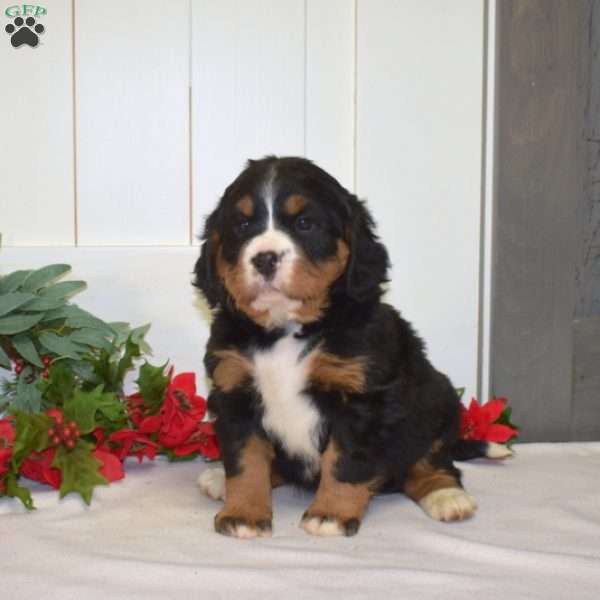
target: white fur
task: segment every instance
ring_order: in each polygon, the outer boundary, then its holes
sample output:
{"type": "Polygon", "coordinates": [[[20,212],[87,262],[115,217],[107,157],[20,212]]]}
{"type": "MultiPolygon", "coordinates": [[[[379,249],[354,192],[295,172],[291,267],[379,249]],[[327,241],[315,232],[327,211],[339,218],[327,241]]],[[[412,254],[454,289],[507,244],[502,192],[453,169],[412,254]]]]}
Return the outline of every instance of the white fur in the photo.
{"type": "Polygon", "coordinates": [[[343,529],[340,525],[337,520],[330,519],[323,521],[318,517],[310,517],[304,520],[300,523],[306,532],[312,535],[326,537],[346,535],[343,529]]]}
{"type": "Polygon", "coordinates": [[[213,468],[208,468],[203,471],[198,479],[198,485],[203,493],[214,500],[225,500],[225,472],[223,467],[215,467],[213,468]]]}
{"type": "Polygon", "coordinates": [[[486,457],[493,459],[501,459],[513,456],[512,450],[506,445],[492,442],[489,442],[486,451],[486,457]]]}
{"type": "Polygon", "coordinates": [[[477,507],[475,500],[460,488],[443,488],[432,492],[420,500],[419,504],[428,515],[432,518],[439,521],[452,521],[463,520],[473,515],[477,507]]]}
{"type": "Polygon", "coordinates": [[[255,383],[261,395],[264,407],[263,428],[277,438],[290,456],[300,458],[306,463],[308,477],[319,469],[319,458],[318,443],[321,427],[319,414],[309,398],[303,391],[306,387],[310,355],[299,359],[306,341],[296,339],[291,330],[287,335],[279,340],[268,350],[255,352],[254,360],[255,383]]]}

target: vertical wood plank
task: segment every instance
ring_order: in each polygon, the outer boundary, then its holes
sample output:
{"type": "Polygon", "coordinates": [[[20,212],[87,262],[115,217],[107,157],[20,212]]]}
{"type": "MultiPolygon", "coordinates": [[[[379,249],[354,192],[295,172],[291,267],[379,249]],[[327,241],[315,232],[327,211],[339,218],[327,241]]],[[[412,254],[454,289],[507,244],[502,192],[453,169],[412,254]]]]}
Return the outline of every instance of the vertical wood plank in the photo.
{"type": "Polygon", "coordinates": [[[579,35],[580,45],[580,64],[578,89],[582,90],[584,107],[583,139],[581,139],[581,155],[585,169],[584,187],[577,211],[578,215],[581,246],[579,261],[576,276],[577,296],[575,310],[575,317],[600,316],[600,0],[586,0],[586,10],[581,10],[579,35]]]}
{"type": "Polygon", "coordinates": [[[307,0],[306,43],[306,156],[330,172],[348,189],[354,188],[354,79],[355,67],[354,44],[355,39],[354,4],[351,0],[331,0],[324,2],[317,0],[307,0]]]}
{"type": "Polygon", "coordinates": [[[79,243],[83,245],[184,245],[189,243],[189,106],[189,0],[171,0],[167,5],[159,0],[106,0],[100,3],[92,0],[78,0],[76,4],[76,71],[79,243]]]}
{"type": "Polygon", "coordinates": [[[572,324],[575,294],[576,232],[576,204],[582,193],[582,175],[579,171],[578,148],[582,113],[577,83],[579,40],[578,35],[579,13],[586,3],[566,3],[559,0],[507,0],[499,3],[498,26],[499,61],[497,71],[497,119],[495,253],[493,328],[493,387],[495,394],[509,397],[514,407],[514,420],[522,426],[524,440],[561,440],[570,438],[573,353],[572,324]]]}
{"type": "MultiPolygon", "coordinates": [[[[2,25],[0,49],[0,70],[2,74],[2,88],[0,94],[0,113],[2,117],[2,129],[0,147],[0,229],[3,245],[18,246],[72,245],[74,241],[73,125],[72,78],[72,33],[71,0],[56,0],[44,4],[48,14],[34,16],[38,24],[45,28],[36,47],[21,45],[15,49],[4,27],[15,19],[4,13],[9,3],[2,5],[2,25]]],[[[22,10],[22,4],[10,3],[14,12],[15,6],[22,10]]]]}
{"type": "Polygon", "coordinates": [[[428,344],[430,356],[437,367],[449,374],[456,386],[467,386],[467,394],[476,394],[480,232],[484,4],[478,0],[447,2],[440,0],[359,0],[357,20],[357,192],[368,200],[383,240],[387,244],[393,265],[390,299],[416,327],[428,344]]]}
{"type": "Polygon", "coordinates": [[[304,42],[304,2],[300,0],[250,0],[243,2],[232,0],[193,0],[192,9],[193,148],[194,232],[200,234],[204,215],[211,211],[227,185],[239,172],[248,158],[258,158],[267,154],[296,155],[304,153],[304,42]]]}

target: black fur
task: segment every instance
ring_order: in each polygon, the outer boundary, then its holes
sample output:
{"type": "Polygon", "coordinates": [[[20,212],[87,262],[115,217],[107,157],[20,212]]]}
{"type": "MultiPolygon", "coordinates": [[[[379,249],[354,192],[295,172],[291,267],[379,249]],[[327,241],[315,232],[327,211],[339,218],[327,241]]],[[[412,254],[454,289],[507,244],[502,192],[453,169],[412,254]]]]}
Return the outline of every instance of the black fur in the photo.
{"type": "MultiPolygon", "coordinates": [[[[387,281],[388,255],[375,233],[373,221],[364,204],[324,171],[305,159],[268,157],[260,161],[251,161],[246,169],[227,189],[218,207],[206,221],[201,255],[195,267],[195,285],[201,289],[212,307],[217,307],[205,358],[206,373],[212,377],[217,361],[212,352],[224,349],[235,349],[248,356],[257,348],[268,348],[284,334],[283,330],[265,330],[237,309],[216,274],[212,237],[216,232],[222,240],[224,259],[233,262],[247,238],[236,233],[236,217],[232,207],[245,194],[258,195],[269,170],[275,165],[281,194],[300,193],[314,201],[323,228],[320,242],[300,240],[308,257],[318,260],[334,253],[334,240],[343,239],[351,250],[346,270],[330,287],[330,304],[322,318],[303,327],[302,335],[317,340],[327,352],[343,357],[367,357],[367,390],[360,394],[325,391],[312,384],[307,391],[325,422],[321,442],[321,452],[330,439],[334,439],[341,453],[336,472],[337,480],[354,483],[378,480],[381,492],[402,491],[408,471],[417,461],[428,455],[433,464],[461,478],[452,461],[453,449],[458,442],[460,421],[459,398],[449,379],[430,364],[422,341],[393,307],[381,302],[382,286],[387,281]]],[[[269,438],[262,426],[261,396],[249,378],[233,391],[211,390],[208,407],[216,417],[216,429],[221,445],[227,475],[233,475],[239,470],[238,459],[240,449],[251,434],[269,438]]],[[[275,450],[274,467],[285,480],[307,487],[318,485],[318,476],[307,482],[302,462],[287,455],[277,440],[272,440],[275,450]]]]}

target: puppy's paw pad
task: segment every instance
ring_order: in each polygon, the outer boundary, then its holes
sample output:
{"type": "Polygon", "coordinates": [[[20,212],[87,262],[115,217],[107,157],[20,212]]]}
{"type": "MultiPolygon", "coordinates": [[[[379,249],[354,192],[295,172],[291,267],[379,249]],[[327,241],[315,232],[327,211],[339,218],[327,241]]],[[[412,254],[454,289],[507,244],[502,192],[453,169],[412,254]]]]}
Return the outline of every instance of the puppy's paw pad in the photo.
{"type": "Polygon", "coordinates": [[[355,518],[344,520],[334,516],[313,514],[305,513],[300,524],[308,534],[324,537],[337,536],[352,536],[356,534],[360,526],[360,520],[355,518]]]}
{"type": "Polygon", "coordinates": [[[477,508],[475,500],[460,488],[444,488],[432,492],[423,498],[419,503],[422,508],[429,516],[435,520],[447,522],[452,521],[457,521],[466,519],[473,515],[477,508]]]}
{"type": "Polygon", "coordinates": [[[513,451],[507,446],[503,444],[493,442],[489,442],[486,451],[486,457],[492,459],[502,459],[507,458],[513,456],[513,451]]]}
{"type": "Polygon", "coordinates": [[[225,496],[225,470],[221,467],[215,467],[204,470],[198,478],[198,484],[202,492],[207,496],[215,500],[224,500],[225,496]]]}
{"type": "Polygon", "coordinates": [[[215,530],[220,534],[241,539],[250,539],[258,537],[272,537],[272,521],[269,519],[254,521],[240,517],[231,516],[218,514],[215,518],[215,530]]]}

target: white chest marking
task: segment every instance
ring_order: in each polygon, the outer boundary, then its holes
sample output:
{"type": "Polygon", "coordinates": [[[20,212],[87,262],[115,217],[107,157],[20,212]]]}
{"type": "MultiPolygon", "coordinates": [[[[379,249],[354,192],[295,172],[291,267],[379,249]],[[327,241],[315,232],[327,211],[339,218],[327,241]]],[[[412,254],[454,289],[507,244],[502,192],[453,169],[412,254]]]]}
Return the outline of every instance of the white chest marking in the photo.
{"type": "Polygon", "coordinates": [[[306,340],[299,340],[291,333],[276,342],[272,347],[264,351],[257,351],[254,358],[255,383],[261,395],[264,407],[263,426],[267,432],[275,435],[290,456],[302,459],[306,463],[308,473],[312,474],[319,470],[319,454],[318,445],[321,428],[320,416],[310,399],[303,391],[307,383],[308,369],[311,359],[310,355],[300,358],[302,351],[306,344],[306,340]]]}

